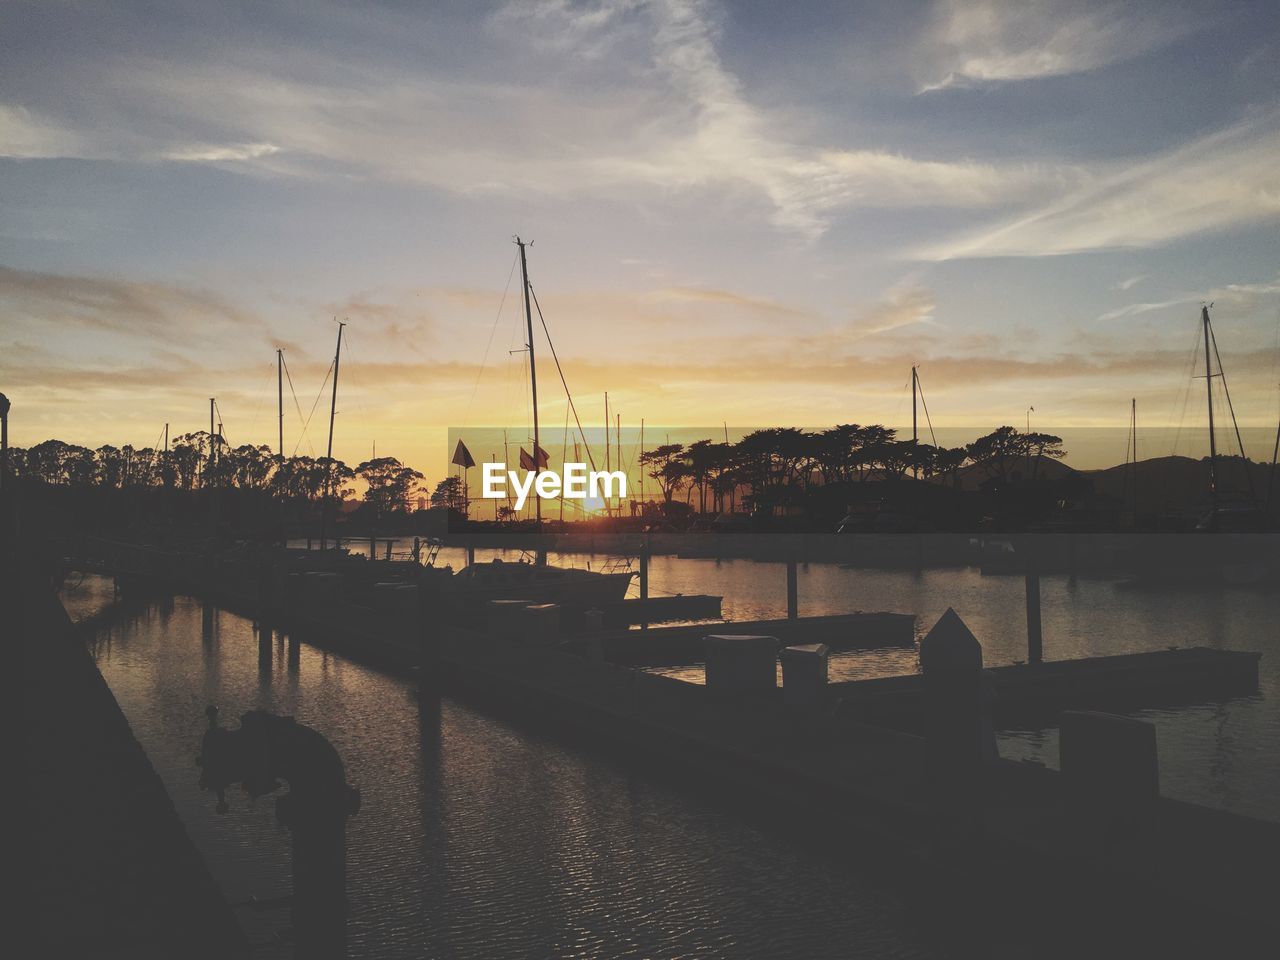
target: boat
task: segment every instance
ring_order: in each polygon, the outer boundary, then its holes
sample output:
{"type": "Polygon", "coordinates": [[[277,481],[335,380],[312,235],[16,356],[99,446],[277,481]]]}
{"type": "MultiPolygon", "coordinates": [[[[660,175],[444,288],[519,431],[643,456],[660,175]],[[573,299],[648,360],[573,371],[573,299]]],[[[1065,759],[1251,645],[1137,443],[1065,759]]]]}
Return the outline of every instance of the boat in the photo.
{"type": "Polygon", "coordinates": [[[426,581],[447,604],[456,608],[477,607],[493,600],[523,600],[584,608],[617,603],[624,599],[634,574],[630,571],[608,573],[521,560],[514,562],[496,558],[485,562],[472,563],[455,573],[439,570],[435,577],[426,581]]]}
{"type": "MultiPolygon", "coordinates": [[[[1250,462],[1245,455],[1210,317],[1208,303],[1201,310],[1210,453],[1208,460],[1207,504],[1199,510],[1185,532],[1150,536],[1135,535],[1127,538],[1127,559],[1134,576],[1122,582],[1127,587],[1173,585],[1190,586],[1271,586],[1280,580],[1280,540],[1274,519],[1257,499],[1250,462]],[[1215,427],[1213,379],[1221,379],[1237,444],[1247,492],[1223,490],[1215,427]]],[[[1166,529],[1179,529],[1167,522],[1162,524],[1166,529]]]]}
{"type": "MultiPolygon", "coordinates": [[[[492,600],[509,599],[587,607],[618,602],[624,598],[634,575],[632,571],[604,572],[550,565],[546,561],[546,543],[542,536],[541,498],[535,496],[535,533],[539,541],[533,561],[508,562],[498,557],[483,563],[472,562],[456,573],[441,576],[449,568],[437,569],[435,577],[426,582],[438,590],[443,599],[454,606],[473,607],[492,600]]],[[[518,236],[513,239],[519,249],[523,302],[526,324],[532,406],[534,452],[527,460],[535,474],[546,465],[547,457],[541,445],[537,395],[537,372],[532,315],[533,292],[528,277],[526,243],[518,236]]]]}

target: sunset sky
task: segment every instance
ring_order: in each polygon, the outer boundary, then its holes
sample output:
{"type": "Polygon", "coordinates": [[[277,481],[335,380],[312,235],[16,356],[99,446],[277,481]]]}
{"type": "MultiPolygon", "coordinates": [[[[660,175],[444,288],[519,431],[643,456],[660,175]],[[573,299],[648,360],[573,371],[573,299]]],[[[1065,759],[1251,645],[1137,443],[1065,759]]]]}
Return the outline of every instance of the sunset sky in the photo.
{"type": "MultiPolygon", "coordinates": [[[[447,429],[489,424],[528,434],[515,233],[532,240],[530,274],[583,419],[600,423],[605,389],[625,424],[825,427],[838,422],[910,424],[909,365],[918,362],[935,424],[955,429],[1025,423],[1044,429],[1126,424],[1131,396],[1149,428],[1203,420],[1203,393],[1184,403],[1201,301],[1208,299],[1241,423],[1274,431],[1280,392],[1280,6],[1262,2],[1016,2],[726,3],[667,0],[590,3],[69,3],[9,1],[0,6],[0,387],[13,401],[11,440],[153,445],[167,420],[174,434],[207,428],[208,397],[217,395],[230,442],[276,443],[275,347],[283,346],[304,419],[331,362],[337,318],[348,318],[334,453],[355,464],[376,448],[440,477],[447,458],[447,429]]],[[[566,402],[544,340],[538,342],[543,421],[560,435],[566,402]]],[[[322,453],[328,396],[321,399],[305,439],[287,386],[286,449],[322,453]]]]}

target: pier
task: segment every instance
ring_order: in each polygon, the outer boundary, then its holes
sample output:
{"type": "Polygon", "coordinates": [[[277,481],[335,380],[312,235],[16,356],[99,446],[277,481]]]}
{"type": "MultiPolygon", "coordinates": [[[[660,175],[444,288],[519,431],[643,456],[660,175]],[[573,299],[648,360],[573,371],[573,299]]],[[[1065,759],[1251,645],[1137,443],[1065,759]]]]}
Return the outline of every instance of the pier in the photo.
{"type": "Polygon", "coordinates": [[[20,722],[25,738],[22,766],[14,782],[27,812],[20,829],[33,871],[15,873],[31,903],[19,926],[28,932],[17,937],[27,956],[169,958],[186,957],[220,960],[251,956],[250,946],[176,813],[168,795],[54,593],[53,585],[30,568],[19,572],[16,566],[5,570],[4,600],[24,662],[20,722]]]}

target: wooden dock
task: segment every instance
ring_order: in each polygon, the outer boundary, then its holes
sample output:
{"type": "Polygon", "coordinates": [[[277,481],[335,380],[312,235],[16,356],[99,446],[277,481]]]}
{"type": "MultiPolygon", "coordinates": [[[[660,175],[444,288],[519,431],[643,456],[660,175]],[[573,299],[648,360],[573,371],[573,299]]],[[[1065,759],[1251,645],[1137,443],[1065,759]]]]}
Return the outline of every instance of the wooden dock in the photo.
{"type": "Polygon", "coordinates": [[[677,666],[703,662],[703,638],[710,633],[729,633],[774,636],[784,645],[823,643],[833,650],[872,649],[886,647],[909,647],[914,644],[916,619],[913,615],[887,612],[858,612],[853,614],[671,626],[607,634],[604,639],[605,657],[613,662],[630,666],[677,666]]]}
{"type": "MultiPolygon", "coordinates": [[[[1258,691],[1260,654],[1199,647],[1062,661],[997,667],[989,670],[993,683],[993,721],[997,727],[1033,729],[1053,725],[1062,710],[1086,708],[1125,711],[1179,705],[1229,697],[1253,695],[1258,691]]],[[[922,676],[912,675],[831,683],[830,692],[841,716],[907,731],[919,731],[922,722],[924,695],[922,676]]]]}

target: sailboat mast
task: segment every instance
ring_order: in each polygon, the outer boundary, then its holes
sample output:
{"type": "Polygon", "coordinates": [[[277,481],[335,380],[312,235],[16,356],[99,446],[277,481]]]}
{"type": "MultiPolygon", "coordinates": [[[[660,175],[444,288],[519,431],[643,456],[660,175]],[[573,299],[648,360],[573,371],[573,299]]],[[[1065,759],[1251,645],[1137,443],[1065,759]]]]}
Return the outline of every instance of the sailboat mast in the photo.
{"type": "Polygon", "coordinates": [[[345,322],[339,322],[339,327],[335,352],[334,371],[331,398],[331,407],[326,458],[326,473],[325,494],[322,503],[320,539],[320,547],[322,551],[326,548],[326,523],[329,503],[332,493],[333,465],[332,454],[332,448],[336,409],[336,404],[342,335],[345,322]]]}
{"type": "MultiPolygon", "coordinates": [[[[515,241],[519,248],[522,274],[522,279],[528,338],[527,344],[529,355],[534,436],[533,469],[535,485],[541,464],[541,455],[534,338],[532,322],[530,289],[527,269],[526,244],[517,236],[515,241]]],[[[536,522],[540,529],[542,521],[541,497],[535,496],[536,522]]]]}
{"type": "MultiPolygon", "coordinates": [[[[606,461],[606,472],[610,471],[612,459],[611,454],[611,446],[609,434],[610,418],[609,412],[608,391],[604,392],[604,434],[606,461]]],[[[611,507],[606,496],[603,506],[604,512],[606,516],[611,516],[611,507]]]]}
{"type": "Polygon", "coordinates": [[[1277,468],[1277,464],[1280,459],[1280,419],[1278,419],[1275,442],[1273,448],[1273,457],[1270,467],[1268,479],[1267,510],[1271,512],[1275,488],[1275,484],[1277,468]]]}
{"type": "Polygon", "coordinates": [[[1131,443],[1133,454],[1133,476],[1132,481],[1133,515],[1136,523],[1138,509],[1138,484],[1137,480],[1138,474],[1138,459],[1136,407],[1136,397],[1131,399],[1131,443]]]}
{"type": "Polygon", "coordinates": [[[214,472],[216,465],[215,429],[214,422],[215,398],[210,397],[210,409],[209,442],[208,474],[207,481],[211,485],[213,481],[214,472]]]}
{"type": "MultiPolygon", "coordinates": [[[[640,509],[643,510],[644,504],[644,466],[640,459],[644,453],[644,439],[645,419],[642,418],[640,427],[639,442],[639,447],[637,455],[637,463],[639,467],[640,495],[640,509]]],[[[1278,430],[1278,442],[1280,442],[1280,430],[1278,430]]]]}
{"type": "Polygon", "coordinates": [[[1212,506],[1217,507],[1216,469],[1217,457],[1212,386],[1212,375],[1210,363],[1210,319],[1207,306],[1202,306],[1202,319],[1205,359],[1205,373],[1208,407],[1208,423],[1210,447],[1209,484],[1212,506]]]}
{"type": "MultiPolygon", "coordinates": [[[[918,397],[918,378],[917,369],[914,364],[911,369],[912,405],[912,439],[913,443],[918,443],[918,415],[917,411],[918,397]]],[[[913,467],[913,476],[918,479],[919,473],[919,468],[918,464],[913,467]]]]}
{"type": "Polygon", "coordinates": [[[913,365],[911,369],[912,405],[912,438],[913,442],[918,441],[918,416],[917,412],[918,396],[918,381],[917,368],[913,365]]]}
{"type": "Polygon", "coordinates": [[[283,374],[282,349],[277,348],[278,410],[278,457],[282,464],[284,457],[283,446],[283,374]]]}

